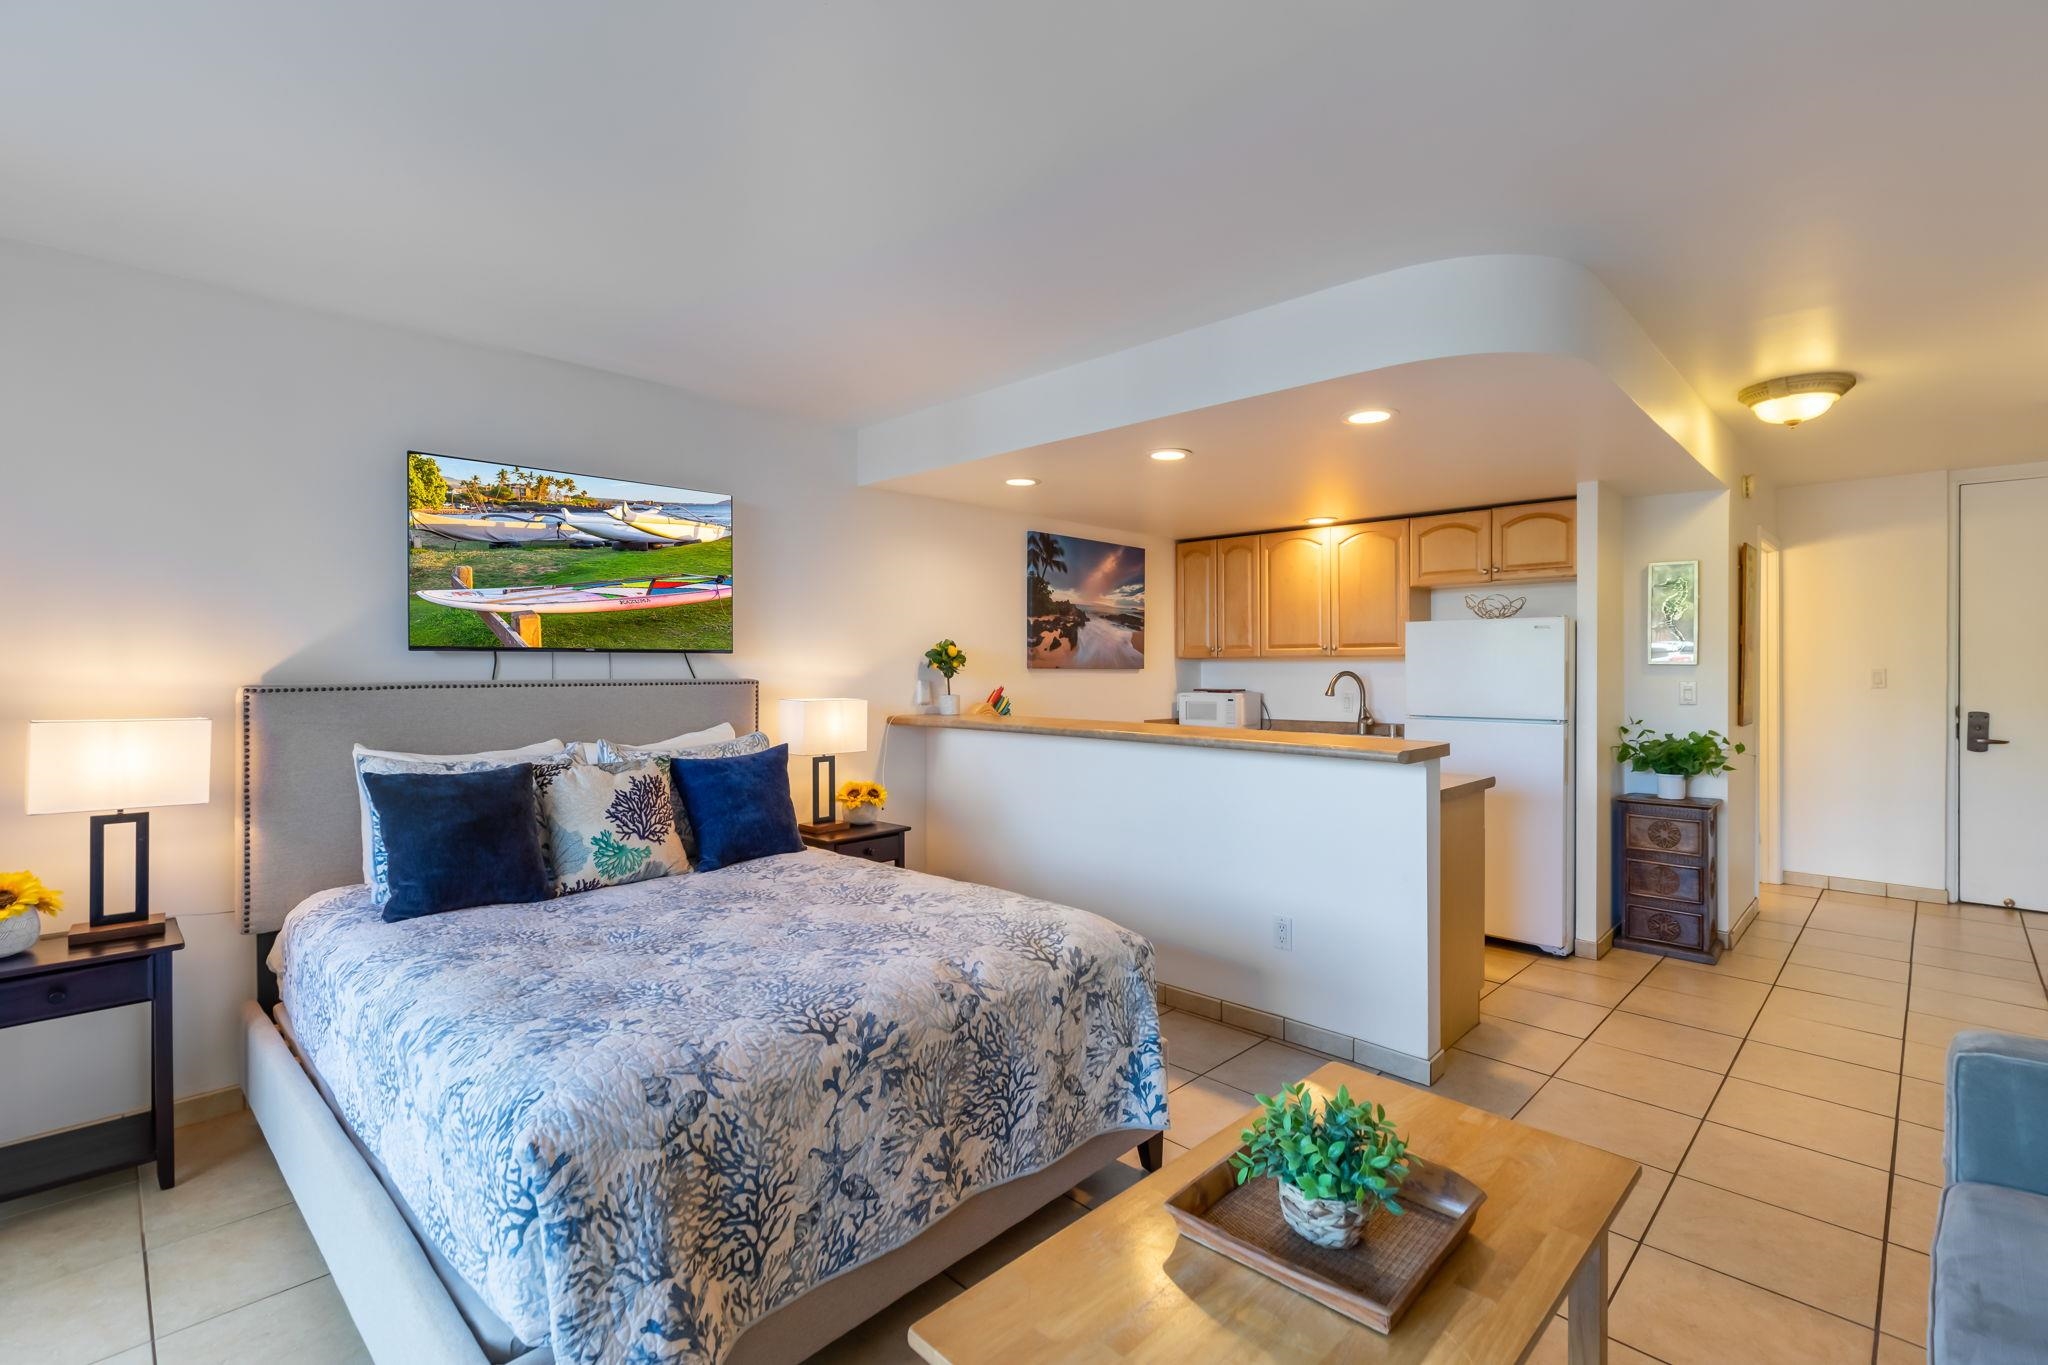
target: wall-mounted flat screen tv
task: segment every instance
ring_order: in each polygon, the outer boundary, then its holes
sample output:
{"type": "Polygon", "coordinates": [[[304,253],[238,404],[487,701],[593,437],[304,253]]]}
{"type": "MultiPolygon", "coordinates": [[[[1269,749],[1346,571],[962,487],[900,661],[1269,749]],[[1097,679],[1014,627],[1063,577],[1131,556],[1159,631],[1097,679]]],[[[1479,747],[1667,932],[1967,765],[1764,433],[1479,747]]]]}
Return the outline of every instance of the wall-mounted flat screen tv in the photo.
{"type": "Polygon", "coordinates": [[[733,520],[730,494],[409,451],[406,458],[409,647],[418,650],[543,650],[719,653],[733,650],[733,520]]]}

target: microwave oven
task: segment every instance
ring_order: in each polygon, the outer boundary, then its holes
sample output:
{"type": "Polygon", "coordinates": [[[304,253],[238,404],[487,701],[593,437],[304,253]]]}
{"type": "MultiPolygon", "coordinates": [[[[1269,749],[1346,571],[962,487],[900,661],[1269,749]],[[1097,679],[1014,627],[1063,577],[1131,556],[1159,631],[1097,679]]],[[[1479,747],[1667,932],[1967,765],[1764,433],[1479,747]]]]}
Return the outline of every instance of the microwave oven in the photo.
{"type": "Polygon", "coordinates": [[[1214,689],[1178,693],[1175,703],[1175,719],[1179,725],[1230,728],[1260,728],[1262,724],[1262,697],[1258,691],[1214,689]]]}

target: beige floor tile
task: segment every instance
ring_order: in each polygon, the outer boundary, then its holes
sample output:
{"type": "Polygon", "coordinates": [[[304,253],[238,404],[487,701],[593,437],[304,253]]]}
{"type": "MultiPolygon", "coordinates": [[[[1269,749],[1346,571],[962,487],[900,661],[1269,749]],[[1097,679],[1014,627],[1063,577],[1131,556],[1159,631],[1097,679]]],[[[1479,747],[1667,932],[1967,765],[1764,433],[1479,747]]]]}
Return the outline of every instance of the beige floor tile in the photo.
{"type": "Polygon", "coordinates": [[[1085,1208],[1094,1209],[1142,1181],[1146,1175],[1134,1150],[1095,1172],[1070,1191],[1069,1196],[1085,1208]]]}
{"type": "Polygon", "coordinates": [[[30,1210],[0,1223],[0,1285],[6,1286],[4,1298],[16,1298],[19,1293],[142,1250],[137,1194],[133,1185],[116,1185],[76,1198],[30,1210]]]}
{"type": "Polygon", "coordinates": [[[2023,925],[2022,913],[2013,909],[1965,903],[1943,904],[1923,901],[1917,903],[1917,914],[1922,920],[1941,919],[2000,925],[2023,925]]]}
{"type": "Polygon", "coordinates": [[[1897,1072],[1869,1068],[1752,1040],[1745,1044],[1729,1075],[1755,1083],[1845,1105],[1887,1117],[1897,1114],[1899,1081],[1897,1072]]]}
{"type": "Polygon", "coordinates": [[[1162,1048],[1166,1062],[1198,1074],[1205,1072],[1262,1041],[1261,1036],[1176,1009],[1161,1016],[1162,1048]]]}
{"type": "Polygon", "coordinates": [[[1939,1130],[1945,1129],[1945,1085],[1941,1082],[1906,1078],[1902,1080],[1898,1117],[1908,1122],[1939,1130]]]}
{"type": "Polygon", "coordinates": [[[1927,1255],[1893,1245],[1886,1251],[1880,1328],[1885,1334],[1918,1346],[1925,1347],[1930,1261],[1927,1255]]]}
{"type": "Polygon", "coordinates": [[[1751,936],[1791,942],[1796,941],[1804,924],[1805,913],[1774,918],[1766,912],[1761,914],[1746,932],[1743,941],[1747,942],[1751,936]]]}
{"type": "Polygon", "coordinates": [[[1638,981],[1663,960],[1659,955],[1630,950],[1614,950],[1604,957],[1596,959],[1576,956],[1552,957],[1546,954],[1541,960],[1561,970],[1575,971],[1618,980],[1638,981]]]}
{"type": "MultiPolygon", "coordinates": [[[[1801,931],[1787,929],[1784,936],[1750,933],[1738,944],[1734,952],[1764,960],[1782,963],[1791,952],[1801,931]]],[[[1724,953],[1724,958],[1730,954],[1724,953]]]]}
{"type": "Polygon", "coordinates": [[[1747,1030],[1758,1013],[1758,1004],[1724,999],[1717,999],[1660,988],[1646,982],[1621,1003],[1619,1010],[1740,1038],[1747,1030]]]}
{"type": "Polygon", "coordinates": [[[1605,1021],[1588,1040],[1607,1046],[1633,1051],[1705,1070],[1726,1072],[1742,1043],[1736,1037],[1636,1014],[1618,1012],[1605,1021]]]}
{"type": "Polygon", "coordinates": [[[939,1275],[807,1359],[804,1365],[922,1365],[922,1359],[909,1344],[908,1333],[912,1325],[963,1291],[945,1275],[939,1275]]]}
{"type": "Polygon", "coordinates": [[[1328,1063],[1327,1057],[1267,1039],[1208,1071],[1207,1078],[1220,1084],[1257,1095],[1274,1095],[1328,1063]]]}
{"type": "Polygon", "coordinates": [[[1643,1243],[1869,1327],[1876,1327],[1882,1246],[1879,1240],[1742,1195],[1680,1177],[1675,1179],[1643,1243]]]}
{"type": "Polygon", "coordinates": [[[1484,999],[1498,987],[1498,984],[1489,980],[1482,982],[1479,993],[1480,999],[1484,999]]]}
{"type": "Polygon", "coordinates": [[[1710,966],[1669,959],[1642,983],[1648,987],[1694,995],[1711,1000],[1755,1007],[1767,997],[1770,987],[1766,984],[1739,977],[1725,971],[1718,965],[1710,966]]]}
{"type": "Polygon", "coordinates": [[[1203,1077],[1168,1092],[1169,1139],[1188,1147],[1196,1146],[1227,1126],[1236,1122],[1257,1103],[1251,1093],[1226,1086],[1203,1077]]]}
{"type": "Polygon", "coordinates": [[[1167,1087],[1169,1091],[1196,1078],[1196,1074],[1183,1068],[1167,1065],[1165,1069],[1167,1081],[1167,1087]]]}
{"type": "Polygon", "coordinates": [[[1713,1122],[1780,1140],[1884,1170],[1890,1167],[1893,1122],[1890,1118],[1732,1078],[1725,1083],[1708,1116],[1713,1122]]]}
{"type": "Polygon", "coordinates": [[[136,1179],[135,1169],[130,1168],[100,1176],[0,1202],[0,1224],[23,1214],[116,1187],[134,1187],[136,1179]]]}
{"type": "MultiPolygon", "coordinates": [[[[1635,1240],[1610,1232],[1607,1239],[1606,1260],[1607,1297],[1611,1300],[1625,1274],[1627,1266],[1638,1249],[1639,1243],[1635,1240]]],[[[1559,1308],[1557,1316],[1568,1321],[1570,1317],[1569,1300],[1559,1308]]]]}
{"type": "Polygon", "coordinates": [[[1503,947],[1489,943],[1484,949],[1484,975],[1487,980],[1497,983],[1504,982],[1526,967],[1542,960],[1543,955],[1530,950],[1503,947]]]}
{"type": "Polygon", "coordinates": [[[1896,1070],[1899,1065],[1901,1048],[1899,1040],[1854,1029],[1812,1022],[1787,1015],[1773,1016],[1766,1008],[1748,1034],[1750,1039],[1878,1069],[1896,1070]]]}
{"type": "Polygon", "coordinates": [[[2038,980],[2023,980],[1956,970],[1927,963],[1916,963],[1913,968],[1912,984],[1916,990],[1925,989],[1950,992],[1976,998],[2038,1008],[2048,1008],[2048,991],[2044,991],[2038,980]]]}
{"type": "Polygon", "coordinates": [[[180,1129],[177,1135],[177,1184],[170,1190],[159,1189],[154,1162],[144,1167],[140,1187],[144,1237],[151,1248],[292,1202],[292,1197],[252,1115],[247,1110],[180,1129]]]}
{"type": "Polygon", "coordinates": [[[229,1224],[191,1235],[149,1251],[150,1298],[156,1334],[164,1336],[327,1274],[326,1266],[295,1206],[288,1205],[229,1224]]]}
{"type": "Polygon", "coordinates": [[[1818,906],[1834,905],[1878,910],[1894,915],[1912,916],[1916,914],[1919,903],[1912,900],[1878,895],[1843,891],[1831,888],[1824,890],[1818,901],[1818,906]]]}
{"type": "Polygon", "coordinates": [[[999,1270],[1024,1253],[1084,1216],[1087,1211],[1075,1200],[1062,1196],[1049,1202],[989,1242],[947,1268],[946,1275],[963,1287],[969,1287],[999,1270]]]}
{"type": "Polygon", "coordinates": [[[370,1357],[330,1276],[323,1277],[162,1337],[156,1343],[156,1365],[213,1365],[226,1361],[288,1361],[295,1365],[367,1365],[370,1357]]]}
{"type": "Polygon", "coordinates": [[[1680,1171],[1687,1178],[1760,1200],[1876,1238],[1884,1234],[1888,1175],[1882,1170],[1749,1132],[1710,1122],[1703,1124],[1680,1171]]]}
{"type": "Polygon", "coordinates": [[[1915,942],[1926,946],[2025,961],[2030,952],[2025,931],[2018,927],[1929,921],[1918,925],[1915,942]]]}
{"type": "Polygon", "coordinates": [[[1904,961],[1811,946],[1802,942],[1794,948],[1788,959],[1788,965],[1805,966],[1866,977],[1887,982],[1904,983],[1909,980],[1911,965],[1904,961]]]}
{"type": "Polygon", "coordinates": [[[1591,1032],[1607,1015],[1606,1008],[1522,988],[1514,983],[1500,986],[1482,1002],[1481,1011],[1483,1017],[1503,1018],[1582,1038],[1591,1032]]]}
{"type": "Polygon", "coordinates": [[[1916,1079],[1940,1082],[1946,1082],[1946,1049],[1910,1040],[1910,1031],[1912,1027],[1912,1016],[1908,1015],[1909,1040],[1905,1044],[1902,1070],[1905,1075],[1916,1079]]]}
{"type": "Polygon", "coordinates": [[[1908,943],[1894,940],[1854,934],[1840,933],[1809,926],[1801,936],[1800,946],[1810,946],[1905,962],[1912,958],[1912,948],[1908,943]]]}
{"type": "Polygon", "coordinates": [[[1760,894],[1767,893],[1778,897],[1792,899],[1802,899],[1810,902],[1816,900],[1825,888],[1787,882],[1789,883],[1761,883],[1760,894]]]}
{"type": "Polygon", "coordinates": [[[1873,1333],[1843,1319],[1645,1245],[1639,1250],[1610,1309],[1610,1335],[1672,1365],[1869,1365],[1873,1333]]]}
{"type": "Polygon", "coordinates": [[[1817,930],[1886,940],[1909,945],[1914,935],[1915,922],[1912,916],[1888,911],[1832,906],[1824,900],[1808,919],[1806,928],[1809,932],[1817,930]]]}
{"type": "Polygon", "coordinates": [[[1912,993],[1912,1008],[1917,1012],[1963,1021],[1977,1026],[2048,1039],[2048,1010],[1975,997],[1956,992],[1915,987],[1912,993]]]}
{"type": "Polygon", "coordinates": [[[1977,976],[1987,976],[2032,984],[2040,984],[2041,974],[2031,957],[2011,957],[1991,956],[1916,942],[1913,954],[1914,963],[1944,968],[1977,976]]]}
{"type": "Polygon", "coordinates": [[[1633,980],[1623,977],[1615,977],[1588,971],[1577,971],[1549,963],[1536,963],[1526,968],[1515,977],[1512,984],[1517,988],[1533,990],[1610,1009],[1633,988],[1633,980]]]}
{"type": "Polygon", "coordinates": [[[1930,1253],[1942,1191],[1937,1187],[1894,1174],[1892,1181],[1887,1241],[1925,1255],[1930,1253]]]}
{"type": "Polygon", "coordinates": [[[0,1313],[0,1361],[37,1365],[88,1365],[150,1341],[149,1301],[138,1229],[137,1248],[91,1267],[91,1274],[68,1274],[42,1280],[31,1289],[11,1278],[5,1279],[5,1308],[0,1313]]]}
{"type": "Polygon", "coordinates": [[[1605,1045],[1588,1040],[1556,1074],[1574,1083],[1639,1100],[1695,1117],[1704,1116],[1722,1079],[1720,1074],[1605,1045]]]}
{"type": "Polygon", "coordinates": [[[1461,1050],[1548,1074],[1554,1072],[1580,1043],[1578,1038],[1510,1020],[1482,1017],[1479,1023],[1456,1041],[1455,1050],[1461,1050]]]}
{"type": "MultiPolygon", "coordinates": [[[[1784,965],[1786,954],[1760,952],[1751,946],[1751,940],[1746,939],[1741,947],[1723,953],[1717,963],[1710,967],[1699,964],[1687,964],[1700,970],[1714,972],[1724,976],[1767,985],[1773,982],[1784,965]]],[[[1783,946],[1791,947],[1788,940],[1783,946]]]]}
{"type": "Polygon", "coordinates": [[[1880,1332],[1877,1338],[1875,1365],[1927,1365],[1928,1353],[1924,1347],[1910,1344],[1880,1332]]]}
{"type": "Polygon", "coordinates": [[[1780,987],[1793,989],[1901,1010],[1906,1004],[1907,988],[1904,984],[1880,980],[1868,976],[1805,965],[1788,965],[1776,983],[1780,987]]]}
{"type": "Polygon", "coordinates": [[[1431,1088],[1432,1093],[1442,1094],[1459,1102],[1512,1118],[1542,1086],[1547,1078],[1545,1074],[1482,1056],[1452,1049],[1444,1073],[1431,1088]]]}
{"type": "Polygon", "coordinates": [[[1665,1170],[1677,1168],[1699,1123],[1696,1119],[1637,1101],[1553,1078],[1521,1110],[1516,1120],[1665,1170]]]}
{"type": "Polygon", "coordinates": [[[1934,1048],[1944,1053],[1957,1033],[1984,1027],[1967,1021],[1909,1010],[1907,1018],[1906,1039],[1908,1043],[1934,1048]]]}
{"type": "MultiPolygon", "coordinates": [[[[1523,1365],[1566,1365],[1569,1359],[1568,1322],[1564,1315],[1554,1316],[1526,1359],[1523,1365]]],[[[1608,1365],[1662,1365],[1652,1358],[1610,1337],[1606,1347],[1608,1365]]]]}
{"type": "Polygon", "coordinates": [[[1939,1131],[1908,1123],[1901,1123],[1898,1127],[1894,1168],[1897,1174],[1940,1188],[1946,1183],[1943,1149],[1943,1134],[1939,1131]]]}
{"type": "Polygon", "coordinates": [[[155,1365],[156,1357],[153,1344],[146,1342],[96,1362],[95,1365],[155,1365]]]}
{"type": "Polygon", "coordinates": [[[1635,1185],[1611,1224],[1611,1231],[1634,1240],[1639,1240],[1647,1228],[1673,1177],[1669,1171],[1642,1165],[1635,1185]]]}
{"type": "Polygon", "coordinates": [[[1905,1005],[1879,1005],[1794,989],[1781,984],[1774,988],[1762,1011],[1764,1015],[1854,1029],[1895,1039],[1903,1038],[1905,1005]]]}

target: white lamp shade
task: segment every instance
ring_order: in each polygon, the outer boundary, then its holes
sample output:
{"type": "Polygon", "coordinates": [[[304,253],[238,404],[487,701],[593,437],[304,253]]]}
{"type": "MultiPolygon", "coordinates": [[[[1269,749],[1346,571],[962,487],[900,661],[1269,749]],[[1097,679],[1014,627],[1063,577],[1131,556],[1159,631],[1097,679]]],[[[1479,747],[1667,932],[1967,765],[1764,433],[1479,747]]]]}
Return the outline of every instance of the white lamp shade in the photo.
{"type": "Polygon", "coordinates": [[[864,752],[867,748],[868,725],[866,700],[857,698],[789,698],[779,703],[782,734],[793,755],[817,755],[864,752]]]}
{"type": "Polygon", "coordinates": [[[104,810],[137,810],[176,805],[203,804],[210,800],[211,722],[204,718],[29,721],[26,812],[31,815],[104,810]]]}

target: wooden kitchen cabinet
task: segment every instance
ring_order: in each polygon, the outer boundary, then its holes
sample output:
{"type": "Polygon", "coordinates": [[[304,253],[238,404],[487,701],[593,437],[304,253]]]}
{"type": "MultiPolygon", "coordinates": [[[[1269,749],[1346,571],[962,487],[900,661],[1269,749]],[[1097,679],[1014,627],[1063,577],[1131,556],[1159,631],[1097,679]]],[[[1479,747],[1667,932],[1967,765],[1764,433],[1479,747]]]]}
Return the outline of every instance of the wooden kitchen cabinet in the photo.
{"type": "Polygon", "coordinates": [[[1503,507],[1492,509],[1491,562],[1493,580],[1569,578],[1575,575],[1576,528],[1575,524],[1576,500],[1565,500],[1503,507]]]}
{"type": "Polygon", "coordinates": [[[1299,530],[1265,534],[1260,537],[1260,564],[1259,654],[1265,658],[1326,655],[1330,642],[1330,547],[1325,528],[1304,528],[1299,530]]]}
{"type": "Polygon", "coordinates": [[[1407,523],[1403,520],[1325,527],[1330,577],[1329,654],[1347,657],[1400,655],[1405,649],[1405,627],[1409,618],[1407,523]]]}
{"type": "Polygon", "coordinates": [[[1183,658],[1241,658],[1258,657],[1260,539],[1254,535],[1184,543],[1177,547],[1177,656],[1183,658]]]}
{"type": "Polygon", "coordinates": [[[1218,541],[1196,541],[1177,546],[1176,608],[1177,612],[1177,656],[1183,658],[1214,657],[1219,624],[1216,596],[1216,565],[1218,541]]]}
{"type": "Polygon", "coordinates": [[[1412,585],[1419,587],[1476,584],[1491,581],[1494,513],[1490,508],[1471,511],[1409,518],[1408,522],[1409,574],[1412,585]]]}

